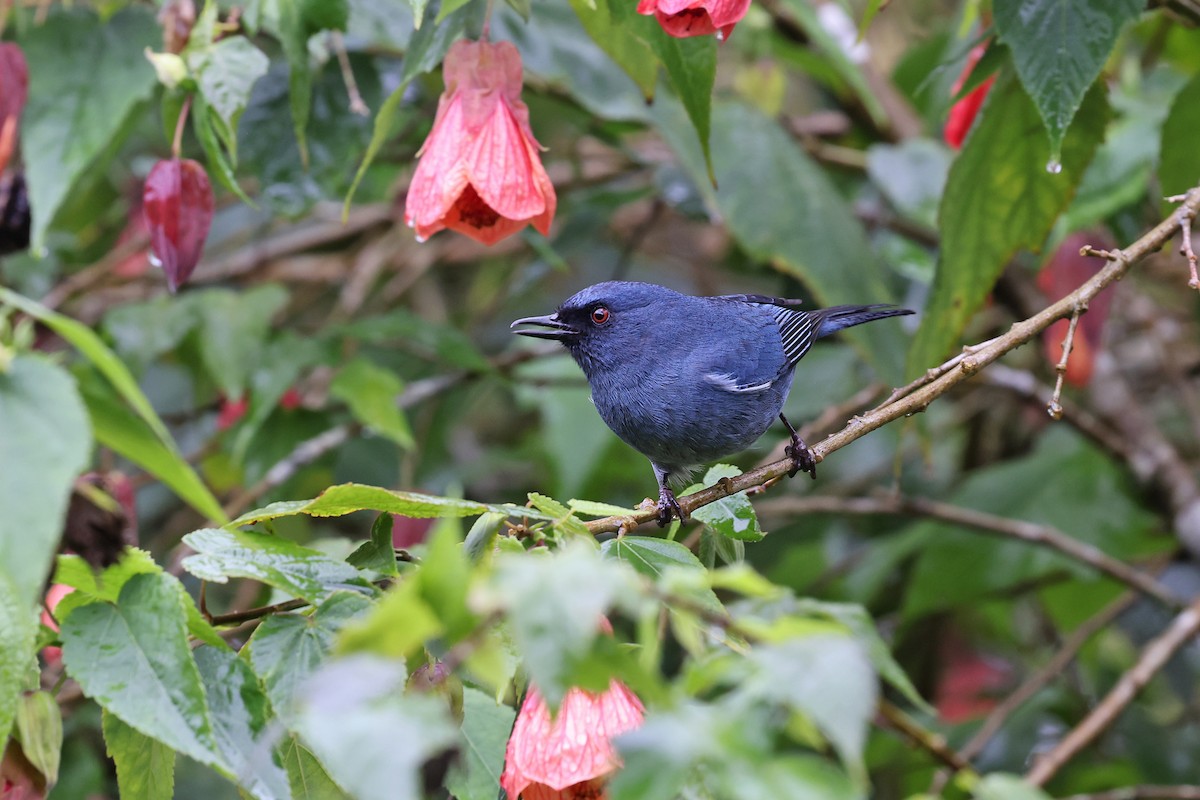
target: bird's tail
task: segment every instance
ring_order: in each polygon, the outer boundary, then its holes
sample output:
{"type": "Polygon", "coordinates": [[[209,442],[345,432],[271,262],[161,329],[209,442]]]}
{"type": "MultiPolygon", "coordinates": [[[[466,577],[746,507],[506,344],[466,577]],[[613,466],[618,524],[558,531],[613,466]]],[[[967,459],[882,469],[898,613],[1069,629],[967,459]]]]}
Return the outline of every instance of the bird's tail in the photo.
{"type": "Polygon", "coordinates": [[[898,316],[914,314],[912,310],[885,304],[862,306],[837,306],[821,309],[811,313],[820,318],[816,333],[817,338],[823,337],[843,329],[875,320],[898,316]]]}

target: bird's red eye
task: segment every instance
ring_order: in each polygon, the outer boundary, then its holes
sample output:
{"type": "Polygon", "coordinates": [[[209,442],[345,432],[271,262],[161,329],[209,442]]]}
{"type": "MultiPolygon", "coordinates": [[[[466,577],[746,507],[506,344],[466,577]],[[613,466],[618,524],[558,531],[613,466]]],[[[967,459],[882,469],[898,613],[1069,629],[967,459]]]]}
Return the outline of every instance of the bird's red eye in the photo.
{"type": "Polygon", "coordinates": [[[591,311],[591,321],[597,326],[606,324],[610,317],[610,313],[608,309],[604,307],[597,307],[591,311]]]}

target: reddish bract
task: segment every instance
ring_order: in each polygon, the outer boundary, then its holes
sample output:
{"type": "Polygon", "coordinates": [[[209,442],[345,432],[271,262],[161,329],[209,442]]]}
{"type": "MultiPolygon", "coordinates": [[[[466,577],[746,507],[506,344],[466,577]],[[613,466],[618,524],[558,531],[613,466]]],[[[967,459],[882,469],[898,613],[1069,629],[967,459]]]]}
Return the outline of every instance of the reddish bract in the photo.
{"type": "MultiPolygon", "coordinates": [[[[1075,232],[1065,238],[1038,275],[1037,284],[1051,303],[1071,293],[1097,272],[1104,262],[1080,254],[1081,247],[1088,244],[1101,249],[1114,249],[1115,245],[1107,232],[1075,232]]],[[[1072,352],[1068,360],[1064,380],[1073,386],[1082,387],[1090,381],[1094,368],[1096,352],[1099,348],[1104,325],[1108,317],[1111,300],[1111,290],[1099,294],[1088,303],[1088,311],[1081,316],[1074,335],[1072,352]]],[[[1056,322],[1042,333],[1044,354],[1051,365],[1057,365],[1061,359],[1062,348],[1070,321],[1064,319],[1056,322]]]]}
{"type": "Polygon", "coordinates": [[[750,7],[750,0],[639,0],[637,11],[641,14],[654,16],[667,34],[679,38],[715,34],[722,40],[729,36],[737,23],[744,17],[750,7]]]}
{"type": "Polygon", "coordinates": [[[146,179],[143,197],[143,212],[150,232],[152,253],[162,268],[172,292],[188,280],[199,260],[213,219],[214,197],[210,181],[203,167],[193,160],[171,159],[157,162],[146,179]]]}
{"type": "Polygon", "coordinates": [[[28,72],[26,60],[19,46],[12,43],[0,43],[0,173],[6,167],[16,147],[21,114],[27,99],[28,89],[28,72]]]}
{"type": "Polygon", "coordinates": [[[461,41],[453,43],[444,60],[445,87],[431,132],[419,152],[420,160],[407,193],[405,217],[420,241],[445,228],[457,231],[490,246],[531,224],[544,235],[548,233],[556,207],[556,193],[539,157],[540,146],[530,130],[527,106],[521,101],[522,67],[520,56],[513,44],[461,41]]]}
{"type": "MultiPolygon", "coordinates": [[[[944,132],[944,140],[951,148],[960,149],[995,79],[993,75],[953,104],[950,110],[944,132]]],[[[986,50],[988,44],[982,43],[971,50],[964,68],[951,90],[951,95],[957,95],[971,74],[975,66],[986,50]]]]}
{"type": "Polygon", "coordinates": [[[248,399],[244,396],[235,399],[223,398],[221,402],[216,423],[217,429],[223,431],[232,427],[245,416],[248,409],[248,399]]]}
{"type": "Polygon", "coordinates": [[[627,686],[614,679],[606,691],[599,694],[576,688],[568,690],[557,716],[552,719],[545,701],[536,687],[530,686],[508,742],[505,767],[501,783],[511,800],[579,800],[605,797],[604,778],[623,764],[610,743],[615,736],[641,726],[645,707],[627,686]]]}

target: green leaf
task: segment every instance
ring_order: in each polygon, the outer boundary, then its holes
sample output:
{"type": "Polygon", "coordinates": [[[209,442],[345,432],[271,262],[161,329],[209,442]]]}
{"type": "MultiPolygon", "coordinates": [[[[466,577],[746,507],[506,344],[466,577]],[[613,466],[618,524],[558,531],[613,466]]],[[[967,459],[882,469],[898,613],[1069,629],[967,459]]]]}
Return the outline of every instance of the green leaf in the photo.
{"type": "Polygon", "coordinates": [[[1057,162],[1065,133],[1084,101],[1085,94],[1099,74],[1125,24],[1138,16],[1146,6],[1141,0],[1005,0],[994,4],[994,20],[1000,40],[1009,46],[1020,79],[1043,121],[1049,138],[1049,158],[1057,162]]]}
{"type": "Polygon", "coordinates": [[[40,690],[21,695],[17,708],[16,725],[13,732],[25,757],[44,778],[49,789],[58,781],[63,742],[63,727],[62,714],[55,698],[49,692],[40,690]]]}
{"type": "Polygon", "coordinates": [[[403,381],[394,373],[363,358],[357,358],[345,366],[334,379],[329,389],[331,395],[346,402],[355,418],[405,448],[413,448],[414,442],[407,420],[397,404],[397,400],[404,386],[403,381]]]}
{"type": "MultiPolygon", "coordinates": [[[[76,591],[62,598],[55,611],[55,616],[61,622],[76,608],[98,601],[116,603],[121,590],[133,576],[143,574],[162,574],[163,570],[146,551],[131,547],[125,549],[119,561],[97,574],[81,557],[74,555],[59,555],[53,582],[73,587],[76,591]]],[[[186,609],[190,634],[205,643],[215,647],[227,647],[215,630],[202,616],[181,582],[173,581],[173,585],[186,609]]]]}
{"type": "Polygon", "coordinates": [[[976,125],[950,171],[940,210],[941,251],[933,287],[908,357],[908,372],[914,375],[939,363],[955,343],[969,318],[979,309],[1007,263],[1022,249],[1040,249],[1059,214],[1066,208],[1103,135],[1108,112],[1102,85],[1093,86],[1080,110],[1079,123],[1064,140],[1060,173],[1048,172],[1049,152],[1047,143],[1027,133],[1038,124],[1037,110],[1016,80],[1000,78],[993,87],[976,125]]]}
{"type": "Polygon", "coordinates": [[[76,608],[62,623],[63,657],[69,675],[78,681],[85,694],[136,730],[204,764],[223,767],[198,669],[192,658],[187,638],[186,613],[174,578],[162,573],[133,575],[122,589],[115,605],[102,601],[76,608]]]}
{"type": "Polygon", "coordinates": [[[122,800],[171,800],[174,796],[174,776],[176,753],[170,746],[140,732],[109,711],[103,710],[102,727],[107,755],[113,760],[116,768],[118,792],[122,800]]]}
{"type": "Polygon", "coordinates": [[[632,35],[622,21],[629,18],[613,7],[619,0],[570,0],[571,5],[588,34],[638,86],[648,101],[653,98],[658,79],[659,61],[653,50],[639,37],[632,35]]]}
{"type": "Polygon", "coordinates": [[[642,20],[646,39],[665,67],[667,75],[687,114],[696,133],[707,170],[707,179],[715,187],[719,185],[719,176],[714,167],[712,153],[716,149],[713,145],[712,93],[715,80],[718,44],[715,37],[693,37],[681,39],[669,35],[650,17],[638,15],[642,20]]]}
{"type": "Polygon", "coordinates": [[[213,289],[194,294],[191,300],[200,318],[199,337],[201,358],[218,387],[227,398],[242,398],[251,374],[259,360],[271,329],[272,318],[287,304],[288,296],[286,289],[276,284],[266,284],[247,291],[213,289]]]}
{"type": "Polygon", "coordinates": [[[769,702],[781,702],[808,716],[828,739],[855,777],[865,779],[862,757],[870,722],[875,712],[878,694],[878,684],[869,660],[860,644],[847,636],[813,635],[778,643],[753,647],[748,658],[756,669],[738,689],[769,702]]]}
{"type": "Polygon", "coordinates": [[[161,34],[151,10],[139,6],[125,9],[104,23],[93,12],[82,9],[52,14],[42,25],[31,28],[21,42],[29,67],[29,97],[22,124],[23,153],[32,214],[31,247],[36,254],[45,250],[46,232],[87,170],[117,151],[141,102],[148,100],[157,82],[154,70],[144,56],[143,49],[160,44],[161,34]]]}
{"type": "Polygon", "coordinates": [[[358,569],[371,570],[385,576],[394,576],[398,574],[393,536],[394,515],[383,513],[378,516],[372,526],[370,539],[361,545],[346,558],[347,562],[358,569]]]}
{"type": "MultiPolygon", "coordinates": [[[[413,25],[415,30],[420,30],[423,20],[425,11],[428,4],[429,0],[406,0],[413,12],[413,25]]],[[[439,19],[443,16],[440,12],[439,19]]],[[[445,3],[448,7],[451,3],[445,3]]]]}
{"type": "MultiPolygon", "coordinates": [[[[748,255],[804,282],[821,305],[885,302],[891,298],[883,272],[849,203],[842,199],[836,186],[780,126],[749,106],[718,102],[713,115],[713,157],[719,190],[706,189],[702,155],[682,132],[686,124],[676,108],[660,99],[655,103],[656,123],[667,141],[679,155],[693,181],[748,255]]],[[[889,380],[899,380],[905,344],[898,324],[884,322],[856,327],[840,334],[856,345],[879,375],[889,380]]]]}
{"type": "Polygon", "coordinates": [[[345,198],[343,217],[347,216],[355,192],[380,149],[398,130],[402,120],[397,118],[409,82],[418,76],[435,68],[441,61],[451,44],[471,29],[478,27],[486,4],[469,0],[465,5],[442,18],[440,13],[436,25],[421,26],[412,35],[405,55],[400,82],[380,107],[375,119],[371,138],[345,198]]]}
{"type": "Polygon", "coordinates": [[[571,536],[591,537],[586,525],[575,517],[571,509],[550,497],[532,491],[528,496],[531,504],[538,510],[552,519],[552,526],[571,536]]]}
{"type": "Polygon", "coordinates": [[[336,785],[314,755],[294,737],[289,737],[282,746],[281,759],[288,776],[293,800],[351,800],[348,796],[336,785]]]}
{"type": "Polygon", "coordinates": [[[224,513],[219,503],[195,471],[174,447],[157,436],[144,421],[119,400],[110,386],[84,375],[80,381],[80,386],[97,442],[136,464],[161,481],[207,519],[222,520],[224,513]]]}
{"type": "Polygon", "coordinates": [[[564,681],[575,665],[588,654],[598,631],[600,617],[617,602],[629,609],[639,594],[634,572],[628,566],[611,559],[602,559],[593,545],[580,540],[574,541],[546,556],[531,557],[523,553],[497,557],[494,584],[500,601],[507,609],[514,640],[530,675],[552,706],[560,701],[566,689],[564,681]]]}
{"type": "Polygon", "coordinates": [[[466,636],[475,629],[480,619],[468,608],[467,596],[472,576],[471,567],[461,541],[461,534],[453,527],[442,524],[438,526],[429,538],[424,556],[416,575],[421,595],[430,608],[434,609],[445,627],[447,636],[452,643],[466,636]]]}
{"type": "MultiPolygon", "coordinates": [[[[766,535],[759,527],[756,513],[744,490],[722,498],[693,511],[692,515],[714,531],[728,538],[745,541],[760,541],[766,535]]],[[[718,464],[709,469],[705,476],[703,484],[696,484],[685,490],[684,495],[691,494],[708,486],[714,485],[723,478],[731,478],[741,474],[741,470],[726,464],[718,464]]]]}
{"type": "Polygon", "coordinates": [[[222,755],[233,771],[239,786],[252,796],[261,800],[287,800],[290,796],[288,775],[273,759],[271,743],[275,733],[267,726],[272,718],[270,707],[262,688],[247,662],[228,649],[201,647],[194,654],[211,710],[215,736],[222,755]]]}
{"type": "Polygon", "coordinates": [[[0,507],[0,575],[13,589],[14,601],[25,609],[32,609],[41,594],[61,535],[64,518],[75,477],[87,467],[92,443],[85,412],[70,374],[39,355],[21,355],[13,359],[6,372],[0,372],[0,465],[0,507]]]}
{"type": "Polygon", "coordinates": [[[572,511],[578,514],[595,517],[618,516],[630,516],[636,513],[636,510],[606,503],[584,500],[572,499],[567,502],[572,511]]]}
{"type": "Polygon", "coordinates": [[[370,591],[370,585],[352,565],[278,537],[259,533],[218,529],[203,529],[187,534],[182,540],[197,553],[183,559],[183,567],[198,578],[224,584],[231,576],[258,580],[293,596],[318,604],[340,589],[370,591]]]}
{"type": "Polygon", "coordinates": [[[421,765],[454,745],[457,728],[450,722],[448,704],[434,696],[404,694],[406,676],[402,664],[362,655],[334,662],[312,678],[306,689],[297,727],[303,739],[327,767],[336,782],[358,800],[419,800],[424,796],[421,787],[421,765]]]}
{"type": "MultiPolygon", "coordinates": [[[[1163,125],[1160,165],[1158,172],[1164,197],[1181,194],[1200,184],[1200,150],[1196,146],[1196,133],[1200,128],[1200,72],[1175,97],[1166,120],[1163,125]]],[[[1163,202],[1164,213],[1169,213],[1176,205],[1163,202]]]]}
{"type": "Polygon", "coordinates": [[[974,788],[973,796],[978,800],[1050,800],[1050,796],[1041,789],[1026,782],[1018,776],[1004,773],[992,773],[983,777],[974,788]]]}
{"type": "MultiPolygon", "coordinates": [[[[92,329],[75,320],[50,310],[38,303],[0,286],[0,303],[13,306],[43,323],[75,348],[99,370],[121,397],[136,413],[174,456],[172,467],[163,466],[163,474],[155,474],[181,493],[181,497],[207,518],[221,524],[228,520],[219,503],[199,480],[182,457],[166,427],[126,366],[92,329]],[[180,487],[186,486],[186,494],[180,487]]],[[[104,443],[118,450],[116,443],[111,440],[104,443]]]]}
{"type": "Polygon", "coordinates": [[[703,570],[703,565],[688,548],[677,542],[657,538],[634,536],[625,536],[607,540],[601,544],[601,554],[606,557],[624,561],[640,573],[655,580],[659,579],[667,569],[675,567],[703,570]]]}
{"type": "Polygon", "coordinates": [[[419,578],[414,575],[391,587],[366,615],[345,627],[338,641],[338,653],[367,652],[403,660],[414,654],[428,640],[442,633],[443,627],[436,611],[428,605],[422,596],[419,578]]]}
{"type": "Polygon", "coordinates": [[[312,74],[309,61],[308,42],[309,32],[304,23],[301,5],[302,0],[263,0],[263,27],[281,43],[289,68],[289,95],[296,141],[299,147],[302,163],[307,167],[309,159],[306,131],[311,111],[312,95],[312,74]]]}
{"type": "Polygon", "coordinates": [[[237,140],[236,133],[239,120],[248,103],[254,83],[268,71],[269,59],[244,36],[231,36],[201,51],[188,53],[187,62],[208,105],[221,121],[226,134],[221,138],[235,166],[237,162],[237,140]]]}
{"type": "Polygon", "coordinates": [[[500,703],[477,689],[468,686],[463,689],[463,719],[460,729],[462,758],[452,769],[446,780],[446,789],[458,800],[495,800],[500,790],[499,780],[503,770],[507,742],[515,719],[515,710],[500,703]]]}
{"type": "Polygon", "coordinates": [[[336,634],[348,621],[372,605],[364,596],[354,593],[338,592],[318,606],[312,614],[275,614],[265,619],[255,631],[248,644],[251,664],[261,680],[274,711],[282,720],[289,721],[293,718],[298,689],[325,659],[332,647],[336,634]]]}
{"type": "Polygon", "coordinates": [[[302,501],[282,501],[245,513],[231,524],[239,526],[299,514],[320,517],[340,516],[363,510],[389,513],[416,518],[436,518],[472,516],[491,511],[511,516],[524,516],[536,519],[551,519],[552,517],[522,506],[485,504],[456,498],[441,497],[410,492],[394,491],[372,486],[350,483],[330,487],[315,499],[302,501]]]}

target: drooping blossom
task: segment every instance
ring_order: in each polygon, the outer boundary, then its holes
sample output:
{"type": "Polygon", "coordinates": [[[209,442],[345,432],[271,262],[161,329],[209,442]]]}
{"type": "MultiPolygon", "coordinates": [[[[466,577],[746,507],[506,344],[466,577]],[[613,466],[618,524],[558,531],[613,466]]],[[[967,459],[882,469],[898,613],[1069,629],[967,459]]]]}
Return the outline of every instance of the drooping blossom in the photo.
{"type": "MultiPolygon", "coordinates": [[[[41,622],[55,632],[60,630],[58,623],[53,615],[58,605],[65,596],[75,591],[74,587],[63,584],[54,583],[47,589],[43,603],[44,608],[41,614],[41,622]]],[[[61,648],[56,646],[48,646],[42,649],[42,654],[48,664],[55,667],[61,664],[61,648]]]]}
{"type": "Polygon", "coordinates": [[[4,170],[16,148],[20,118],[28,96],[28,72],[26,60],[20,47],[14,43],[0,42],[0,173],[4,170]]]}
{"type": "MultiPolygon", "coordinates": [[[[943,134],[944,140],[951,148],[960,149],[995,79],[994,74],[952,105],[943,134]]],[[[969,54],[963,70],[952,87],[951,95],[957,95],[973,71],[976,65],[987,49],[987,42],[976,45],[969,54]]]]}
{"type": "Polygon", "coordinates": [[[511,800],[593,800],[606,797],[606,778],[623,764],[612,746],[612,738],[640,726],[644,716],[644,706],[636,695],[621,682],[613,680],[606,691],[597,693],[575,688],[568,690],[556,717],[552,719],[544,698],[535,686],[531,686],[518,715],[507,746],[505,769],[500,782],[511,800]]]}
{"type": "Polygon", "coordinates": [[[162,268],[172,292],[187,281],[198,263],[212,222],[215,202],[212,187],[204,168],[192,159],[173,159],[156,162],[146,179],[143,194],[143,212],[150,232],[152,253],[162,268]]]}
{"type": "Polygon", "coordinates": [[[644,15],[653,15],[667,34],[679,38],[707,35],[714,35],[723,40],[729,36],[738,22],[744,17],[750,7],[750,0],[639,0],[637,12],[644,15]]]}
{"type": "Polygon", "coordinates": [[[528,107],[521,101],[522,67],[519,51],[510,43],[460,40],[451,45],[444,61],[445,90],[440,100],[433,128],[418,154],[420,159],[407,193],[405,217],[420,241],[445,228],[457,231],[490,246],[531,224],[544,235],[548,233],[556,207],[556,193],[538,155],[541,148],[530,129],[528,107]]]}

